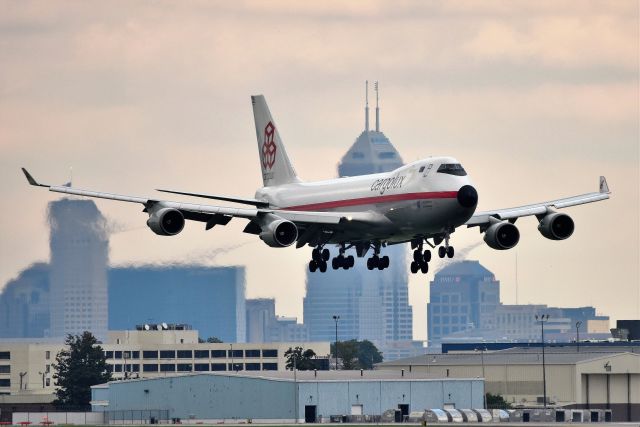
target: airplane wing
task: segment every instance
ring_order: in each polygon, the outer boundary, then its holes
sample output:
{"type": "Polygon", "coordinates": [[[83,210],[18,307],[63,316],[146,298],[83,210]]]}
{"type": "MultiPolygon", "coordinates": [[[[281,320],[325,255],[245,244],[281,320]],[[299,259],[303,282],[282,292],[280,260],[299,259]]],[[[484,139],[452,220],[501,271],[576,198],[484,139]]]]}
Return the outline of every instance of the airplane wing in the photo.
{"type": "Polygon", "coordinates": [[[535,215],[544,215],[552,208],[560,209],[572,206],[600,201],[609,198],[610,191],[604,176],[600,176],[600,180],[599,191],[590,193],[533,204],[518,207],[479,212],[473,215],[466,224],[469,227],[488,225],[491,221],[490,218],[494,218],[500,220],[508,220],[512,222],[521,217],[535,215]]]}
{"type": "Polygon", "coordinates": [[[237,208],[198,204],[161,200],[154,198],[130,196],[81,189],[65,186],[57,186],[39,183],[26,169],[21,168],[30,184],[34,186],[47,187],[49,191],[66,194],[143,204],[145,213],[152,209],[165,208],[170,208],[178,210],[182,213],[185,219],[205,222],[207,230],[216,225],[225,225],[234,217],[252,220],[264,215],[271,214],[298,224],[314,224],[319,226],[323,229],[333,229],[347,223],[360,224],[367,226],[373,226],[382,224],[387,220],[384,216],[371,212],[320,212],[298,211],[264,208],[237,208]]]}

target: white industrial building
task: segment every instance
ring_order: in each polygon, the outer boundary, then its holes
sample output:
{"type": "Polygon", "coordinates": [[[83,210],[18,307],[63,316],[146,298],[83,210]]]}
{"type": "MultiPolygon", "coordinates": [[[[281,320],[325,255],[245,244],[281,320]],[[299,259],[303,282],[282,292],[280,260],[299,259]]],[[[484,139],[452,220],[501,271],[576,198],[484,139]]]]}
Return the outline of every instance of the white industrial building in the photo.
{"type": "Polygon", "coordinates": [[[112,382],[92,387],[92,410],[105,412],[105,422],[123,423],[144,415],[170,420],[176,418],[195,423],[219,423],[227,421],[282,422],[319,422],[349,416],[363,417],[359,421],[379,421],[382,414],[396,411],[404,415],[430,408],[452,407],[459,408],[482,408],[484,387],[482,378],[445,378],[389,371],[310,371],[248,372],[234,372],[194,374],[112,382]]]}
{"type": "MultiPolygon", "coordinates": [[[[614,348],[594,347],[583,348],[547,347],[545,351],[546,393],[548,406],[556,407],[594,409],[612,409],[614,421],[640,421],[640,354],[637,347],[618,347],[614,348]]],[[[431,354],[376,364],[376,369],[398,372],[402,370],[423,375],[440,375],[451,378],[485,377],[487,393],[499,394],[514,406],[527,407],[542,407],[544,401],[543,362],[542,350],[538,348],[516,348],[498,351],[482,351],[480,343],[478,351],[458,353],[431,354]]]]}

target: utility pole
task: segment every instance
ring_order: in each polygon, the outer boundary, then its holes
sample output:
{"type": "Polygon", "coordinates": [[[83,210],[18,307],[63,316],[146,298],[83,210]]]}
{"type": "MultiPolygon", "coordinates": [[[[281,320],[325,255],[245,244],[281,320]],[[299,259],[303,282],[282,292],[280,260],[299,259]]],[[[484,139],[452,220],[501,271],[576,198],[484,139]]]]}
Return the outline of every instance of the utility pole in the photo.
{"type": "Polygon", "coordinates": [[[487,401],[486,380],[485,372],[484,357],[484,351],[486,351],[486,347],[478,349],[475,349],[475,351],[479,351],[481,355],[482,375],[482,376],[484,380],[485,387],[483,395],[484,399],[484,408],[487,409],[487,401]]]}
{"type": "Polygon", "coordinates": [[[537,322],[540,322],[541,326],[542,351],[542,356],[543,378],[543,404],[545,409],[547,407],[546,384],[546,376],[545,355],[545,351],[544,328],[544,324],[549,318],[548,314],[537,315],[536,313],[535,318],[537,322]]]}
{"type": "Polygon", "coordinates": [[[576,329],[576,343],[577,351],[578,353],[580,349],[579,330],[579,329],[582,323],[583,322],[579,321],[575,323],[576,329]]]}
{"type": "Polygon", "coordinates": [[[341,316],[337,315],[333,315],[333,318],[335,322],[335,354],[336,370],[338,370],[338,322],[341,316]]]}

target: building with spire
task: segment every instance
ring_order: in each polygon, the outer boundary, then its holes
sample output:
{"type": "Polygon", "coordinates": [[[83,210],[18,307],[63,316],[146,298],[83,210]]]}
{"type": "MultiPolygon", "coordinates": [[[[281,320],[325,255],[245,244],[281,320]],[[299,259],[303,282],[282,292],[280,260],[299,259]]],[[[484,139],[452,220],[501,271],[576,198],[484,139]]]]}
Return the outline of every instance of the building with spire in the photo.
{"type": "MultiPolygon", "coordinates": [[[[337,328],[339,340],[370,340],[376,344],[387,360],[416,353],[412,341],[412,308],[408,302],[408,281],[406,263],[406,253],[403,245],[384,248],[384,253],[390,257],[389,269],[369,271],[364,264],[358,264],[351,270],[330,270],[322,274],[307,273],[306,294],[304,301],[304,323],[308,326],[311,341],[335,341],[336,323],[333,316],[339,316],[337,328]]],[[[338,164],[338,176],[353,176],[390,171],[404,165],[399,153],[380,129],[378,86],[376,81],[376,115],[375,130],[369,129],[369,109],[367,92],[365,111],[365,128],[338,164]]]]}

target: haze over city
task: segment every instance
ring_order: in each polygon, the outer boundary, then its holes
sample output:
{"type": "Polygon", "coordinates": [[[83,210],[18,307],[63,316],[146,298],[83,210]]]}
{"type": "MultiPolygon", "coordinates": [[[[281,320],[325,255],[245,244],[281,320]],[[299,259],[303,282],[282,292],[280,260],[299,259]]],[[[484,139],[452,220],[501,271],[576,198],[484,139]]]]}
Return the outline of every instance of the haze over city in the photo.
{"type": "MultiPolygon", "coordinates": [[[[511,251],[494,251],[482,243],[477,229],[461,229],[453,235],[453,244],[494,272],[501,282],[503,302],[516,303],[516,256],[518,302],[569,306],[592,305],[615,319],[640,317],[639,235],[639,7],[637,2],[519,2],[517,8],[510,2],[367,2],[349,3],[245,2],[135,3],[116,9],[111,3],[0,2],[0,90],[0,191],[6,212],[0,226],[0,287],[33,262],[49,259],[46,204],[60,196],[27,186],[19,168],[25,165],[41,181],[59,185],[72,179],[74,187],[151,196],[160,188],[251,197],[261,183],[250,95],[264,93],[298,173],[305,181],[335,177],[337,163],[364,128],[364,80],[380,80],[381,128],[406,162],[433,155],[452,155],[462,162],[479,192],[479,210],[507,207],[597,190],[598,175],[606,176],[613,194],[609,201],[570,209],[577,231],[566,241],[552,242],[539,235],[535,219],[520,219],[521,243],[511,251]]],[[[301,317],[306,267],[311,249],[271,249],[254,236],[241,233],[246,221],[237,219],[206,232],[201,223],[188,223],[183,233],[174,237],[157,237],[145,225],[147,216],[135,205],[96,201],[112,231],[109,254],[112,265],[192,263],[247,266],[247,297],[276,297],[279,313],[301,317]]],[[[429,275],[410,275],[409,293],[414,315],[414,339],[424,339],[427,286],[438,266],[452,261],[436,259],[429,275]]]]}

